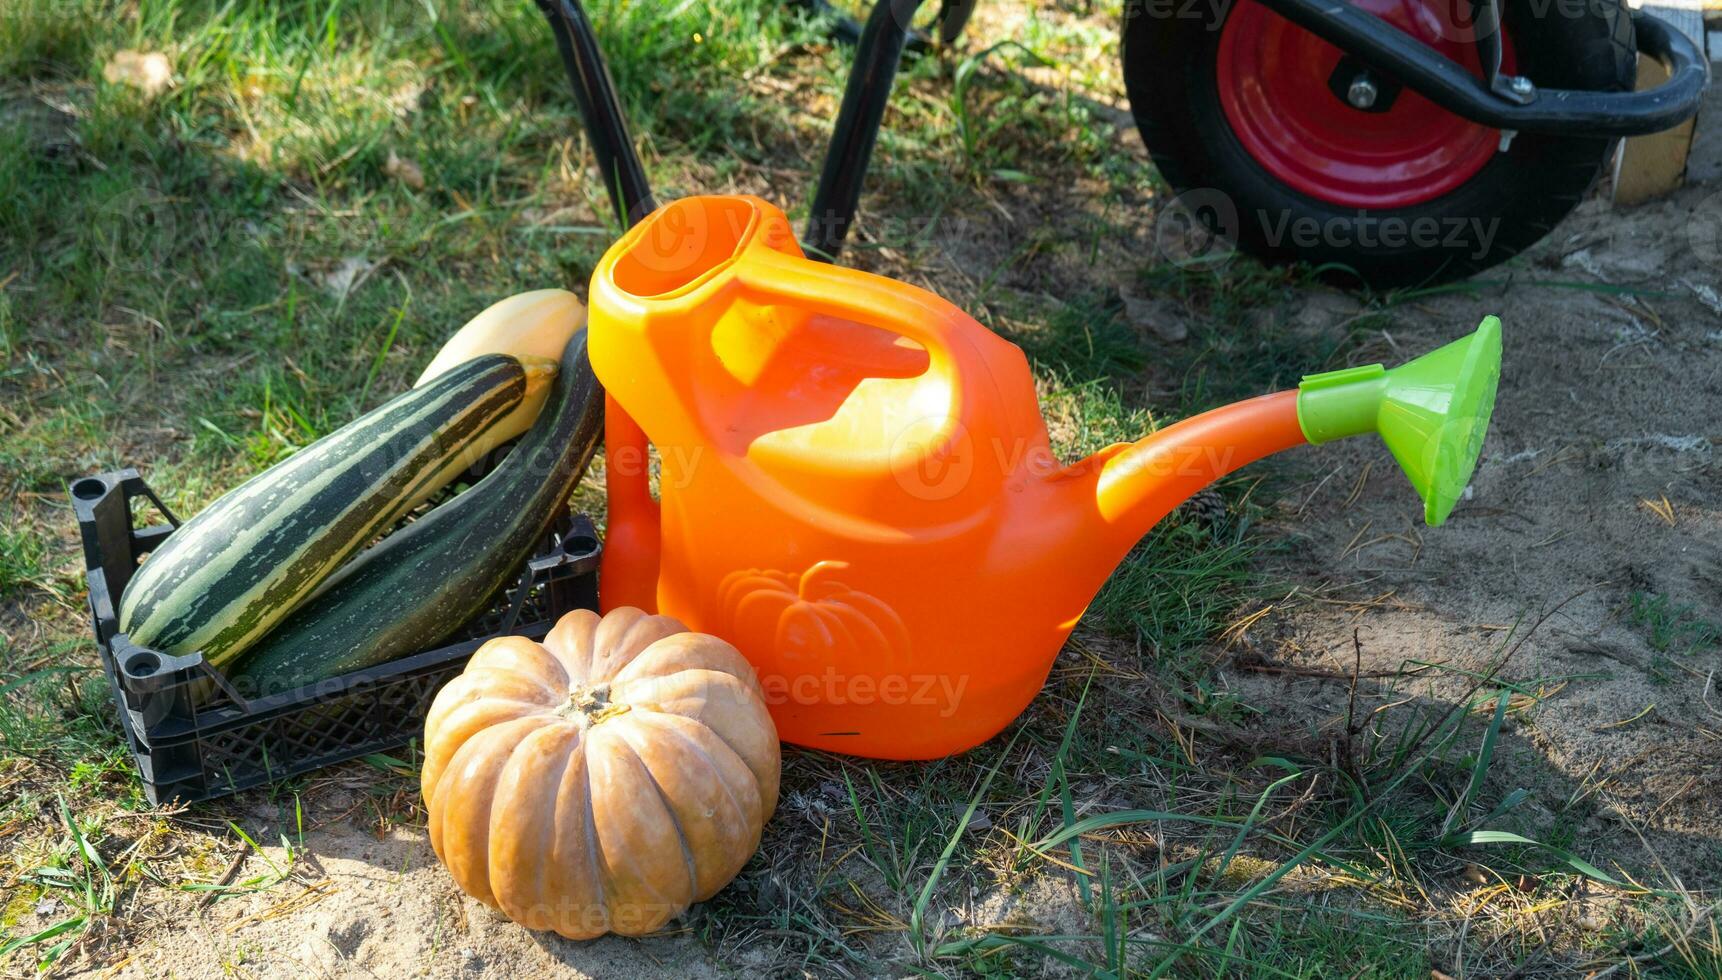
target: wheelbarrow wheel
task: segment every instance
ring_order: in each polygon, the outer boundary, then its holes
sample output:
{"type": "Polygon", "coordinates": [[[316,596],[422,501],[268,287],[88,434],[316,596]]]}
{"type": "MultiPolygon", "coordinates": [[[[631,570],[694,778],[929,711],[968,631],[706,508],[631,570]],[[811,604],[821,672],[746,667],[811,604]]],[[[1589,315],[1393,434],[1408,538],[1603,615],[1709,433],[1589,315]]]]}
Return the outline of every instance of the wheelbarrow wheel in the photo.
{"type": "MultiPolygon", "coordinates": [[[[1597,179],[1615,144],[1610,139],[1521,133],[1511,136],[1451,114],[1251,0],[1219,0],[1213,5],[1177,0],[1127,0],[1122,41],[1124,76],[1137,126],[1161,174],[1209,232],[1268,262],[1312,262],[1338,280],[1353,274],[1374,288],[1433,284],[1464,277],[1496,264],[1537,242],[1574,208],[1597,179]]],[[[1503,72],[1529,77],[1540,89],[1628,90],[1635,79],[1636,47],[1629,14],[1619,0],[1575,0],[1563,3],[1502,3],[1503,72]]],[[[1472,33],[1454,21],[1455,0],[1352,0],[1482,76],[1472,33]]]]}

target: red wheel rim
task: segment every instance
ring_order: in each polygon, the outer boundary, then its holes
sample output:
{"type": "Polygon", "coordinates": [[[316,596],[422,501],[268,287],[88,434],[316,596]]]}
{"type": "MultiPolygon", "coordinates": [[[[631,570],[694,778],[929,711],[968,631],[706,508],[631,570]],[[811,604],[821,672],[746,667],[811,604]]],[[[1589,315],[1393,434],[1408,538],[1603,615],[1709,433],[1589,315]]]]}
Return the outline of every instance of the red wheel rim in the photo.
{"type": "MultiPolygon", "coordinates": [[[[1405,88],[1384,112],[1368,112],[1352,107],[1328,86],[1343,56],[1342,51],[1254,2],[1237,3],[1222,28],[1217,64],[1219,96],[1228,123],[1249,154],[1276,178],[1303,193],[1334,205],[1362,208],[1401,208],[1422,203],[1452,192],[1482,169],[1499,149],[1500,131],[1463,119],[1405,88]]],[[[1454,21],[1462,0],[1351,0],[1481,77],[1472,28],[1454,21]]],[[[1503,72],[1516,68],[1510,39],[1503,36],[1503,72]]]]}

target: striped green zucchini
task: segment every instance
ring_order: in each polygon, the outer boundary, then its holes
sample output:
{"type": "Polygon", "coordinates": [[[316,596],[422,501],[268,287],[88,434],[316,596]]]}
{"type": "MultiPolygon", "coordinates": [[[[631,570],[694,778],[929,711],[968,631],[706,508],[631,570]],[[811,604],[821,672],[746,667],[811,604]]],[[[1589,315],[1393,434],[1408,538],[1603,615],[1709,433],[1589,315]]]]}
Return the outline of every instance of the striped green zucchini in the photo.
{"type": "Polygon", "coordinates": [[[521,405],[546,393],[556,363],[532,357],[529,364],[505,355],[488,355],[468,362],[433,383],[404,393],[227,493],[173,533],[139,569],[121,597],[120,626],[136,644],[171,653],[201,652],[212,666],[223,667],[303,601],[344,562],[482,455],[521,405]]]}
{"type": "Polygon", "coordinates": [[[602,392],[589,366],[584,328],[567,343],[555,388],[539,420],[493,471],[469,489],[392,534],[345,566],[321,593],[293,613],[233,666],[229,675],[248,698],[267,695],[434,647],[474,619],[515,579],[570,496],[593,455],[602,427],[602,392]]]}

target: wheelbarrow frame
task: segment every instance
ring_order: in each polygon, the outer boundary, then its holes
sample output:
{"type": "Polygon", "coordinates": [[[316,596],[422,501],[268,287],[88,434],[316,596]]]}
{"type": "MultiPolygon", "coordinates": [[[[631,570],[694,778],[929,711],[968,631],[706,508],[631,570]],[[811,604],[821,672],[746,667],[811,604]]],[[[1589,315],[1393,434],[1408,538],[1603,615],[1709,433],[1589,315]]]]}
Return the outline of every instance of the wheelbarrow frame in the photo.
{"type": "MultiPolygon", "coordinates": [[[[1631,14],[1640,53],[1669,65],[1670,79],[1653,88],[1632,93],[1538,89],[1529,79],[1502,73],[1499,0],[1477,0],[1475,35],[1484,76],[1480,78],[1377,17],[1351,4],[1332,0],[1226,0],[1259,3],[1346,52],[1368,68],[1394,78],[1436,104],[1466,119],[1505,131],[1616,137],[1644,135],[1668,129],[1693,116],[1710,78],[1707,60],[1690,38],[1653,15],[1637,11],[1631,14]]],[[[834,37],[856,44],[855,56],[808,217],[803,244],[813,257],[834,261],[848,236],[902,53],[954,42],[968,21],[978,0],[943,0],[930,37],[911,24],[925,0],[877,0],[863,26],[831,9],[828,0],[785,0],[790,5],[830,18],[834,37]]],[[[579,0],[536,0],[550,23],[603,178],[619,219],[629,227],[657,207],[590,21],[579,0]]],[[[1145,5],[1131,7],[1136,16],[1150,16],[1145,5]]]]}

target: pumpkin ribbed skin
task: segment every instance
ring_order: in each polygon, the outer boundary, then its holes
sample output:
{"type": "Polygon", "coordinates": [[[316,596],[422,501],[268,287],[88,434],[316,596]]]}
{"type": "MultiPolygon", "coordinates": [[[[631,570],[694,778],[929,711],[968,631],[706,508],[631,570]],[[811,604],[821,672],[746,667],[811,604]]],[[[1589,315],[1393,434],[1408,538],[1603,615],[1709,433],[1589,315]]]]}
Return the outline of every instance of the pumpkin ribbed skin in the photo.
{"type": "Polygon", "coordinates": [[[466,670],[439,693],[427,717],[422,783],[433,847],[462,890],[531,929],[550,929],[572,939],[649,933],[729,882],[757,849],[764,822],[776,808],[780,763],[779,742],[752,668],[734,648],[713,636],[691,633],[675,620],[624,607],[601,618],[585,609],[565,615],[540,644],[518,637],[495,638],[476,651],[466,670]]]}

